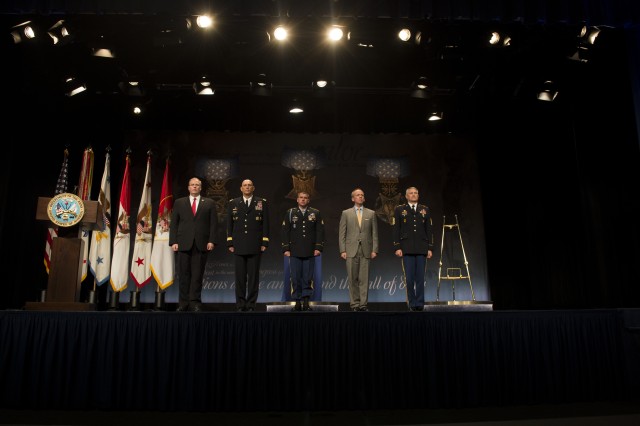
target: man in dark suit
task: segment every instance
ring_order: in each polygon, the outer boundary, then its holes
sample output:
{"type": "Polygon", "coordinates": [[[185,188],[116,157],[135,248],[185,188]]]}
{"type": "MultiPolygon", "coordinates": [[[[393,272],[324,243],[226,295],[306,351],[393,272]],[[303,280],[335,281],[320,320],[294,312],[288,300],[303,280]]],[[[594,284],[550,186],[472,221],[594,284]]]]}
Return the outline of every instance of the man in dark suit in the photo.
{"type": "Polygon", "coordinates": [[[189,180],[188,190],[190,195],[176,200],[173,207],[170,226],[169,244],[177,255],[177,260],[179,284],[179,302],[177,312],[191,310],[199,313],[202,309],[201,295],[202,289],[202,282],[208,254],[215,246],[215,237],[217,222],[217,212],[215,202],[208,198],[201,197],[202,182],[199,178],[194,177],[189,180]]]}
{"type": "Polygon", "coordinates": [[[297,206],[288,210],[283,219],[281,230],[282,251],[289,260],[291,274],[292,296],[296,302],[293,311],[310,311],[309,299],[314,291],[314,285],[321,285],[321,283],[314,283],[315,257],[320,256],[324,243],[324,224],[319,210],[309,207],[310,195],[306,192],[299,192],[297,196],[297,206]]]}
{"type": "Polygon", "coordinates": [[[429,209],[426,205],[418,203],[419,193],[416,187],[410,187],[405,191],[406,204],[399,205],[394,209],[393,232],[393,242],[395,250],[395,255],[402,258],[403,270],[405,278],[408,308],[412,311],[422,311],[424,307],[424,288],[426,260],[432,257],[433,239],[432,221],[429,209]]]}
{"type": "Polygon", "coordinates": [[[342,259],[346,260],[346,266],[349,284],[350,308],[354,311],[368,311],[369,268],[371,260],[377,258],[378,248],[378,231],[376,213],[372,210],[364,207],[365,198],[364,193],[359,187],[351,192],[351,199],[354,205],[348,209],[342,211],[339,226],[339,250],[342,259]]]}
{"type": "Polygon", "coordinates": [[[227,245],[230,252],[234,254],[235,270],[235,277],[236,307],[238,311],[253,311],[257,302],[259,289],[259,275],[261,256],[268,246],[269,242],[269,224],[268,205],[266,200],[253,195],[255,188],[251,180],[245,179],[242,183],[240,188],[243,196],[229,200],[227,211],[227,245]]]}

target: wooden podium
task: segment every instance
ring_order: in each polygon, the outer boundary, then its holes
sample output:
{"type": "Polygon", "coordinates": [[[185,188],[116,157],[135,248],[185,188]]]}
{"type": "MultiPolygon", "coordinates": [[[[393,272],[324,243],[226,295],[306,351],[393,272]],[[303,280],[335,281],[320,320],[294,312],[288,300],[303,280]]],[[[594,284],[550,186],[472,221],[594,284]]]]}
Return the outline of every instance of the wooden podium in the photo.
{"type": "MultiPolygon", "coordinates": [[[[67,228],[59,227],[59,236],[53,239],[51,254],[51,261],[45,302],[26,302],[25,310],[68,311],[91,311],[96,309],[96,304],[79,302],[82,274],[84,241],[78,237],[79,226],[90,230],[101,230],[105,227],[101,204],[97,201],[84,200],[84,215],[79,224],[67,228]]],[[[36,212],[36,220],[50,221],[48,214],[48,204],[52,198],[39,197],[36,212]]]]}

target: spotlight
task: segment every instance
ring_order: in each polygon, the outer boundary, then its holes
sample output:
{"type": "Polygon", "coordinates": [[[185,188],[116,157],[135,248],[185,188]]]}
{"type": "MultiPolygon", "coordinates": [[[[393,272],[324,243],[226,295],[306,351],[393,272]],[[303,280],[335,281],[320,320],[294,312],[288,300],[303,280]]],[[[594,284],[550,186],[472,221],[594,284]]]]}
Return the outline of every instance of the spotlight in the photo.
{"type": "Polygon", "coordinates": [[[283,41],[287,39],[288,35],[288,31],[287,30],[284,26],[280,25],[274,29],[273,34],[275,39],[279,41],[283,41]]]}
{"type": "Polygon", "coordinates": [[[333,92],[335,87],[335,82],[333,81],[327,80],[323,78],[319,78],[319,79],[311,83],[312,89],[314,96],[322,97],[326,96],[330,96],[333,92]]]}
{"type": "Polygon", "coordinates": [[[431,85],[427,77],[421,76],[412,84],[410,96],[417,98],[426,99],[430,98],[431,94],[431,85]]]}
{"type": "Polygon", "coordinates": [[[434,111],[430,113],[427,119],[430,122],[434,122],[439,121],[443,119],[444,113],[441,111],[434,111]]]}
{"type": "Polygon", "coordinates": [[[68,77],[65,81],[65,91],[66,95],[70,97],[78,94],[87,90],[86,85],[73,77],[68,77]]]}
{"type": "Polygon", "coordinates": [[[15,44],[17,44],[23,41],[36,38],[37,33],[32,22],[30,20],[25,22],[17,25],[13,27],[11,33],[10,33],[15,44]]]}
{"type": "Polygon", "coordinates": [[[405,28],[404,28],[400,30],[398,34],[398,37],[401,41],[406,42],[411,38],[411,32],[409,29],[405,28]]]}
{"type": "Polygon", "coordinates": [[[205,75],[200,78],[200,80],[194,83],[193,86],[194,90],[197,95],[214,95],[215,91],[211,82],[208,77],[205,75]]]}
{"type": "Polygon", "coordinates": [[[328,29],[327,34],[328,40],[334,42],[340,41],[344,36],[344,32],[342,28],[339,26],[334,25],[328,29]]]}
{"type": "Polygon", "coordinates": [[[95,48],[93,51],[93,56],[105,58],[115,58],[115,55],[113,50],[108,48],[95,48]]]}
{"type": "Polygon", "coordinates": [[[303,113],[304,111],[303,105],[297,99],[293,99],[291,104],[290,105],[289,109],[289,113],[295,115],[303,113]]]}
{"type": "Polygon", "coordinates": [[[128,96],[144,96],[144,90],[139,80],[133,77],[129,77],[128,81],[123,81],[119,83],[118,82],[118,86],[122,92],[124,94],[128,96]]]}
{"type": "Polygon", "coordinates": [[[204,29],[212,27],[213,23],[213,19],[210,16],[206,15],[198,15],[196,19],[196,24],[199,28],[203,28],[204,29]]]}
{"type": "Polygon", "coordinates": [[[578,37],[577,47],[575,52],[568,59],[584,62],[588,62],[592,57],[593,50],[596,46],[596,41],[602,34],[602,30],[605,28],[611,28],[606,26],[591,26],[593,27],[582,26],[580,30],[578,37]]]}
{"type": "Polygon", "coordinates": [[[558,94],[557,86],[554,82],[550,80],[546,80],[542,85],[541,89],[537,92],[537,99],[541,101],[549,102],[553,102],[556,98],[558,94]]]}
{"type": "Polygon", "coordinates": [[[51,27],[50,27],[47,33],[52,38],[54,46],[55,45],[69,39],[71,34],[64,20],[60,20],[56,23],[51,27]]]}
{"type": "Polygon", "coordinates": [[[92,55],[96,57],[107,58],[115,58],[115,55],[113,47],[113,43],[109,42],[103,35],[99,35],[97,40],[92,42],[92,55]]]}
{"type": "Polygon", "coordinates": [[[591,45],[594,45],[601,31],[600,27],[594,26],[588,29],[585,25],[581,30],[581,36],[585,42],[591,45]]]}
{"type": "Polygon", "coordinates": [[[506,34],[495,31],[491,33],[489,40],[489,44],[495,46],[506,47],[511,45],[512,40],[510,36],[506,34]]]}
{"type": "Polygon", "coordinates": [[[271,96],[273,84],[268,81],[266,74],[262,73],[257,76],[256,80],[250,83],[250,90],[253,95],[260,96],[271,96]]]}

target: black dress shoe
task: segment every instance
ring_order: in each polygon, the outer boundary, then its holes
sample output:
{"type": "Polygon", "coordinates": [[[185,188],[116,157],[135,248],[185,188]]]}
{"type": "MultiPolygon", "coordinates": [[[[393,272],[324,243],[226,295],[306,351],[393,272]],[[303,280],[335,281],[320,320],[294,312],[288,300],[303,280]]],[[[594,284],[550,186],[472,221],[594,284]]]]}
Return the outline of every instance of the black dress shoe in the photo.
{"type": "Polygon", "coordinates": [[[352,311],[356,312],[360,310],[359,309],[358,307],[354,307],[353,309],[352,307],[352,311]]]}
{"type": "Polygon", "coordinates": [[[302,310],[305,311],[310,311],[312,310],[309,304],[309,297],[304,297],[303,299],[302,310]]]}
{"type": "Polygon", "coordinates": [[[188,309],[188,305],[180,305],[176,308],[176,312],[186,312],[188,309]]]}
{"type": "Polygon", "coordinates": [[[369,310],[366,306],[362,306],[357,310],[365,312],[369,311],[369,310]]]}
{"type": "Polygon", "coordinates": [[[239,307],[235,310],[237,310],[237,312],[241,312],[245,311],[245,309],[241,307],[239,307]]]}
{"type": "Polygon", "coordinates": [[[193,312],[202,312],[203,310],[201,305],[195,305],[192,309],[193,312]]]}
{"type": "Polygon", "coordinates": [[[292,307],[292,311],[302,311],[303,309],[300,300],[297,300],[293,308],[292,307]]]}
{"type": "Polygon", "coordinates": [[[246,308],[245,311],[252,312],[255,310],[253,307],[248,307],[250,308],[246,308]]]}

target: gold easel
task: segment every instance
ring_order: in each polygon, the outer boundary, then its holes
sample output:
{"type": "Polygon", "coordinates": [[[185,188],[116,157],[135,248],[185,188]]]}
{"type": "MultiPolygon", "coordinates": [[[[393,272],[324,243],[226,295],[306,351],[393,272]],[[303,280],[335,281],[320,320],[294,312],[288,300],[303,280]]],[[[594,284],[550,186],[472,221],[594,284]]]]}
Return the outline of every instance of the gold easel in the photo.
{"type": "Polygon", "coordinates": [[[439,293],[441,280],[452,280],[452,291],[453,301],[455,301],[455,284],[456,280],[467,279],[471,290],[472,300],[475,301],[475,296],[471,282],[471,278],[469,270],[469,265],[467,260],[461,235],[460,227],[458,221],[457,215],[455,215],[455,224],[446,224],[446,217],[443,215],[443,225],[441,243],[440,257],[436,301],[439,301],[439,293]],[[462,275],[462,268],[458,267],[446,267],[446,276],[442,276],[443,258],[445,234],[446,229],[450,231],[457,228],[457,230],[466,270],[466,275],[462,275]]]}

